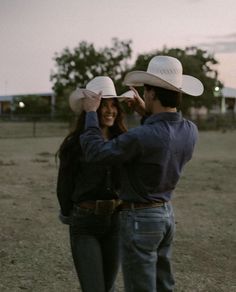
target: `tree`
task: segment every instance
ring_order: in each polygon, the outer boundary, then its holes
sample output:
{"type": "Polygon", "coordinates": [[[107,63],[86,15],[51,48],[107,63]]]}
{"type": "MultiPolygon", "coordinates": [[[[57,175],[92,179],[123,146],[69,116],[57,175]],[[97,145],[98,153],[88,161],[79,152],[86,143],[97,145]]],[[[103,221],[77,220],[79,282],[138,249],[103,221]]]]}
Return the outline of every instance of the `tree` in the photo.
{"type": "Polygon", "coordinates": [[[196,47],[187,47],[183,49],[176,48],[157,50],[144,54],[140,54],[133,65],[128,66],[128,61],[131,57],[132,52],[131,47],[131,40],[125,41],[121,41],[113,37],[111,47],[107,47],[96,49],[93,44],[82,41],[77,47],[72,50],[67,48],[60,54],[56,53],[54,59],[56,63],[56,70],[50,75],[57,101],[56,110],[65,113],[69,113],[68,106],[68,96],[72,90],[76,88],[76,86],[85,87],[88,81],[97,76],[102,75],[111,77],[114,80],[118,94],[123,92],[127,89],[122,85],[125,74],[130,71],[137,70],[146,71],[149,61],[156,55],[167,55],[175,57],[179,59],[183,66],[183,74],[191,75],[201,80],[204,86],[204,92],[202,96],[198,97],[193,97],[183,94],[183,102],[181,107],[182,113],[188,113],[190,107],[199,107],[204,106],[210,109],[218,102],[220,97],[215,97],[214,92],[216,85],[221,89],[223,85],[217,78],[217,72],[213,67],[218,63],[214,56],[203,50],[196,47]]]}
{"type": "Polygon", "coordinates": [[[56,71],[52,72],[50,78],[53,83],[53,87],[57,100],[57,109],[61,109],[64,110],[68,105],[68,101],[67,99],[70,92],[78,86],[85,87],[88,81],[95,77],[100,75],[109,76],[115,82],[118,89],[122,86],[122,78],[128,67],[127,62],[130,57],[132,52],[131,47],[131,41],[121,41],[116,38],[112,38],[112,47],[106,47],[99,49],[95,49],[94,45],[85,41],[83,41],[76,47],[72,50],[66,47],[61,54],[56,53],[54,59],[56,63],[56,71]]]}
{"type": "Polygon", "coordinates": [[[216,83],[222,89],[223,85],[217,78],[217,71],[213,69],[214,65],[218,63],[214,56],[208,53],[204,50],[202,50],[196,47],[186,47],[185,50],[177,48],[168,49],[166,48],[160,51],[159,50],[146,54],[140,54],[137,59],[134,65],[130,70],[141,70],[146,71],[148,64],[152,57],[156,55],[166,55],[174,57],[180,60],[183,66],[183,74],[191,75],[201,80],[204,86],[204,92],[202,96],[198,97],[192,97],[188,95],[183,94],[183,101],[181,109],[183,113],[187,113],[190,107],[199,107],[204,106],[210,109],[217,101],[213,94],[216,83]]]}

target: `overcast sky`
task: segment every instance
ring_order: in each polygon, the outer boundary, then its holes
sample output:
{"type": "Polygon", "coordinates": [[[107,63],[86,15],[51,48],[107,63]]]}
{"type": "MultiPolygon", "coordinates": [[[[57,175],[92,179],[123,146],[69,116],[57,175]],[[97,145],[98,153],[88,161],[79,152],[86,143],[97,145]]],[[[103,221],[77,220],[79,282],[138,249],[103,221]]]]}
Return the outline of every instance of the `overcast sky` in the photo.
{"type": "Polygon", "coordinates": [[[156,49],[162,49],[164,45],[169,48],[176,47],[183,48],[190,45],[195,45],[213,52],[220,65],[217,67],[221,81],[227,86],[236,88],[236,0],[230,0],[102,0],[0,0],[0,95],[27,93],[50,92],[52,85],[49,80],[50,73],[54,66],[53,57],[56,52],[60,53],[65,47],[74,48],[83,40],[93,43],[98,48],[111,45],[111,37],[117,37],[121,40],[131,39],[133,43],[134,58],[139,53],[149,52],[156,49]]]}

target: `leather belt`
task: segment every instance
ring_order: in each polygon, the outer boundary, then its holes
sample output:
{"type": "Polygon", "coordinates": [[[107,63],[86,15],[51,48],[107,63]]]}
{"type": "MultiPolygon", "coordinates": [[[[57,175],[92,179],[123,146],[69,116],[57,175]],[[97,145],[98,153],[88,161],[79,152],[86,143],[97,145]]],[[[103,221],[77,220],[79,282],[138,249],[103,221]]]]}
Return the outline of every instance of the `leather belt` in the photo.
{"type": "Polygon", "coordinates": [[[165,205],[167,203],[163,201],[164,202],[159,201],[161,202],[151,202],[147,203],[135,202],[126,202],[124,201],[120,204],[119,209],[119,210],[130,209],[137,209],[150,208],[161,207],[165,205]]]}
{"type": "Polygon", "coordinates": [[[113,200],[105,200],[87,201],[81,202],[77,205],[81,208],[87,209],[94,210],[94,214],[100,215],[111,214],[114,212],[121,203],[121,201],[116,199],[111,199],[113,200]]]}

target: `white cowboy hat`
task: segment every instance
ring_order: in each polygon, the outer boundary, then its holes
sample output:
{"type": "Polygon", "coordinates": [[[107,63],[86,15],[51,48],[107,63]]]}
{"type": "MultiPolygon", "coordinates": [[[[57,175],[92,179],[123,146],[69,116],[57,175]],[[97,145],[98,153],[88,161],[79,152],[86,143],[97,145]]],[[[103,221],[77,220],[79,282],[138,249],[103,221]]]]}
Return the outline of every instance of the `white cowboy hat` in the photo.
{"type": "Polygon", "coordinates": [[[130,90],[128,91],[127,91],[120,95],[121,98],[134,98],[135,93],[133,92],[135,91],[130,90]]]}
{"type": "Polygon", "coordinates": [[[128,91],[127,91],[120,95],[119,101],[121,102],[125,100],[126,99],[133,99],[135,94],[134,91],[130,90],[128,91]]]}
{"type": "Polygon", "coordinates": [[[201,81],[194,77],[187,75],[183,75],[183,70],[182,65],[179,60],[173,57],[167,56],[156,56],[151,59],[148,66],[147,72],[143,71],[135,71],[127,73],[124,79],[124,84],[130,86],[142,86],[145,84],[185,93],[194,96],[198,96],[202,94],[204,89],[201,81]]]}
{"type": "Polygon", "coordinates": [[[82,110],[82,99],[86,97],[86,92],[89,96],[89,94],[98,94],[102,91],[102,98],[125,98],[125,96],[117,96],[116,90],[113,82],[111,78],[107,76],[98,76],[93,79],[89,82],[87,83],[86,88],[79,88],[79,87],[74,91],[71,94],[69,98],[69,104],[72,110],[76,113],[80,113],[82,110]]]}

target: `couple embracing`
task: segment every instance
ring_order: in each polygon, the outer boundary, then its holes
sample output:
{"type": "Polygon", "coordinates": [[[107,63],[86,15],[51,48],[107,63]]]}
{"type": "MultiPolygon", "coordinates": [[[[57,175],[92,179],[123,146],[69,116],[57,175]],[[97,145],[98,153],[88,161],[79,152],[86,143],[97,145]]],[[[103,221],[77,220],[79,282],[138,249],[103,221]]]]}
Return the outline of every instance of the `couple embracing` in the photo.
{"type": "Polygon", "coordinates": [[[58,152],[60,160],[57,187],[57,194],[61,210],[60,215],[61,222],[69,224],[70,240],[73,259],[82,290],[86,292],[115,292],[115,281],[121,261],[125,292],[161,292],[174,291],[174,280],[171,264],[171,249],[175,231],[174,215],[171,203],[172,196],[185,164],[191,159],[198,134],[197,128],[191,121],[184,119],[179,111],[181,104],[182,93],[197,96],[203,94],[203,85],[197,78],[183,74],[182,66],[178,59],[168,56],[155,56],[149,63],[147,71],[134,71],[127,74],[124,79],[124,84],[130,87],[130,91],[118,96],[112,80],[106,76],[95,77],[83,88],[78,88],[71,94],[69,102],[72,110],[78,114],[77,126],[63,141],[58,152]],[[140,126],[127,130],[121,106],[120,100],[129,103],[140,116],[141,120],[140,126]],[[143,100],[139,95],[135,87],[144,86],[143,100]]]}

